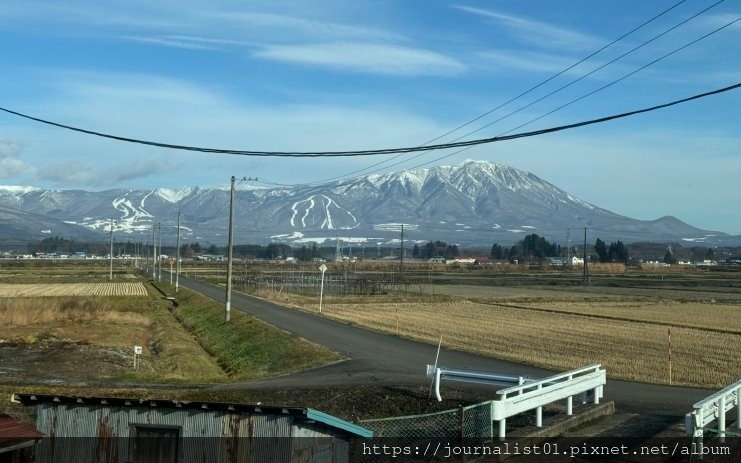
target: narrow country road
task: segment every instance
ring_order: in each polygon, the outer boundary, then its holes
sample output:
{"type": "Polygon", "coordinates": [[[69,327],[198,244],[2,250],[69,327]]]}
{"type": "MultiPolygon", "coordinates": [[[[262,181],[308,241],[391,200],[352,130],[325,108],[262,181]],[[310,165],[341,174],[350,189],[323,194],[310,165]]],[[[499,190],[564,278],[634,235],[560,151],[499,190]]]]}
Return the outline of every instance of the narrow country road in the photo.
{"type": "MultiPolygon", "coordinates": [[[[232,292],[232,308],[253,316],[263,321],[344,355],[348,360],[335,364],[282,377],[257,382],[223,385],[218,387],[231,389],[288,388],[305,388],[367,384],[386,385],[419,385],[430,384],[425,375],[425,365],[434,363],[437,346],[367,330],[316,315],[288,308],[244,294],[232,292]]],[[[618,409],[631,413],[682,416],[691,410],[693,404],[714,392],[710,390],[649,384],[615,380],[610,380],[608,371],[608,382],[604,391],[606,400],[614,400],[618,409]]],[[[542,378],[555,372],[547,370],[461,351],[443,348],[440,354],[439,364],[450,367],[482,370],[542,378]]],[[[225,288],[181,276],[180,285],[219,301],[224,301],[225,288]]],[[[462,383],[448,383],[458,388],[466,386],[462,383]]],[[[445,382],[440,389],[444,395],[445,382]]],[[[533,348],[538,348],[534,341],[533,348]]]]}

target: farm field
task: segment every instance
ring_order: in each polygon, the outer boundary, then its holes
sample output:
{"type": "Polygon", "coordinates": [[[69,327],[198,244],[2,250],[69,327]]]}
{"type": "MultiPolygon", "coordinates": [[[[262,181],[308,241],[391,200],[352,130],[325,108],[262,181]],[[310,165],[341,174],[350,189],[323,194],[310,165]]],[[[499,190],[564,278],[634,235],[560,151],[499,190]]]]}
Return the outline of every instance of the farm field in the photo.
{"type": "Polygon", "coordinates": [[[148,294],[143,282],[128,282],[126,283],[42,283],[20,284],[0,284],[0,297],[35,297],[58,296],[145,296],[148,294]]]}
{"type": "MultiPolygon", "coordinates": [[[[0,287],[0,315],[4,328],[0,333],[0,384],[70,384],[105,383],[125,381],[167,383],[209,383],[264,378],[318,366],[342,359],[339,355],[239,313],[234,314],[231,325],[223,325],[223,308],[219,303],[183,289],[179,294],[180,305],[176,308],[148,283],[132,279],[133,274],[116,275],[128,281],[120,282],[90,282],[91,276],[77,272],[56,272],[64,276],[64,283],[28,283],[29,277],[43,281],[43,269],[34,268],[33,277],[24,272],[16,272],[18,283],[6,273],[0,287]],[[143,347],[138,370],[133,368],[133,349],[134,345],[143,347]]],[[[103,280],[108,275],[98,275],[103,280]]]]}
{"type": "MultiPolygon", "coordinates": [[[[684,273],[672,275],[633,272],[629,277],[600,275],[589,286],[581,286],[579,274],[550,274],[534,272],[503,276],[454,274],[450,273],[416,279],[387,294],[328,296],[325,288],[323,315],[355,325],[435,344],[442,334],[444,346],[499,358],[560,370],[598,363],[605,365],[611,378],[668,384],[668,331],[671,330],[673,350],[672,384],[713,388],[724,386],[741,377],[741,365],[729,353],[729,347],[741,342],[741,297],[735,273],[684,273]]],[[[316,313],[318,309],[318,297],[290,294],[290,286],[280,282],[253,294],[276,302],[316,313]]]]}
{"type": "MultiPolygon", "coordinates": [[[[462,301],[445,303],[341,304],[326,304],[323,313],[327,316],[362,326],[432,343],[442,337],[445,346],[510,360],[561,370],[597,363],[604,365],[610,377],[647,382],[668,383],[667,344],[667,329],[672,323],[650,324],[638,320],[610,320],[584,316],[585,309],[580,313],[558,313],[462,301]]],[[[672,328],[673,358],[673,384],[716,388],[725,385],[741,377],[741,365],[733,355],[729,355],[728,347],[741,343],[741,322],[726,327],[740,332],[733,334],[701,329],[672,328]]],[[[668,304],[659,319],[676,320],[677,316],[672,313],[678,308],[668,304]]],[[[711,316],[718,320],[732,308],[721,307],[711,316]]],[[[709,305],[706,310],[713,314],[714,308],[709,305]]]]}

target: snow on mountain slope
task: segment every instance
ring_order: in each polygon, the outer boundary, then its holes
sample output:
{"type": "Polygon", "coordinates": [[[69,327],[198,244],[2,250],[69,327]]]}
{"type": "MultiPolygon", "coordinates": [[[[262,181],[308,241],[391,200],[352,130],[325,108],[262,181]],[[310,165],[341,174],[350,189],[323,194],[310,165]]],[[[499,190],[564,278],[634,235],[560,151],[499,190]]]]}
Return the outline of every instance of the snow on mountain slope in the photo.
{"type": "MultiPolygon", "coordinates": [[[[469,160],[457,165],[426,168],[364,176],[317,186],[305,186],[266,188],[246,182],[239,183],[235,193],[235,236],[242,242],[263,242],[266,237],[295,243],[322,240],[330,229],[348,240],[362,239],[369,242],[391,242],[398,239],[398,233],[387,225],[404,223],[415,226],[405,230],[413,240],[439,240],[457,243],[510,243],[522,238],[523,233],[537,233],[554,241],[564,240],[567,230],[585,227],[597,230],[602,239],[621,239],[625,241],[701,239],[707,244],[740,239],[722,233],[701,230],[673,218],[664,218],[653,221],[640,221],[611,212],[576,197],[531,173],[500,164],[469,160]]],[[[116,219],[115,231],[140,239],[151,237],[152,225],[163,222],[163,233],[174,234],[174,223],[179,210],[183,228],[188,230],[185,238],[220,243],[225,242],[230,187],[226,185],[207,188],[189,187],[176,189],[158,188],[151,190],[109,190],[100,192],[43,190],[32,187],[0,187],[0,206],[45,215],[97,231],[107,229],[111,216],[116,219]]]]}

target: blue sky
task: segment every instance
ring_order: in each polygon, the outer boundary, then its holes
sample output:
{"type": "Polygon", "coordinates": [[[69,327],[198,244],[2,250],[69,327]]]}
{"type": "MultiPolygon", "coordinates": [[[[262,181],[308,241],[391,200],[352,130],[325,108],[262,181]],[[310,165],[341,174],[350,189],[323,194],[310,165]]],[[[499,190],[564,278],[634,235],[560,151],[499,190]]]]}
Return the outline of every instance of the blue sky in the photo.
{"type": "MultiPolygon", "coordinates": [[[[4,0],[0,9],[1,107],[93,130],[171,143],[226,148],[268,150],[338,150],[420,145],[497,106],[583,58],[678,1],[570,1],[338,1],[63,1],[4,0]]],[[[741,171],[741,90],[658,112],[582,129],[475,148],[438,160],[450,152],[430,153],[394,166],[383,164],[370,170],[459,163],[468,158],[498,162],[533,172],[580,198],[622,214],[647,220],[670,214],[701,228],[741,234],[741,196],[737,186],[741,171]]],[[[230,176],[253,176],[284,184],[316,182],[348,174],[392,157],[313,160],[251,158],[175,151],[98,139],[0,114],[0,184],[89,189],[207,186],[227,183],[230,176]]],[[[741,22],[736,24],[596,94],[519,130],[539,129],[657,104],[741,82],[741,22]]],[[[741,16],[739,3],[727,0],[677,29],[560,92],[468,137],[489,137],[505,132],[629,73],[651,61],[741,16]]],[[[580,77],[715,3],[707,0],[688,0],[661,18],[542,87],[441,141],[448,141],[499,118],[580,77]]]]}

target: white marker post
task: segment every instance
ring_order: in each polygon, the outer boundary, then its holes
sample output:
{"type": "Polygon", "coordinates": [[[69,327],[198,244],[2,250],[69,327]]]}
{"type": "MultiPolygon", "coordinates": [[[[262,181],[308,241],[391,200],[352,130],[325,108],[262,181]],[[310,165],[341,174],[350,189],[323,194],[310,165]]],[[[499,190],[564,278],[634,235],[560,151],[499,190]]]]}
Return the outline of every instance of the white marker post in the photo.
{"type": "Polygon", "coordinates": [[[319,268],[321,272],[321,277],[320,294],[319,313],[322,313],[323,287],[324,283],[324,276],[327,269],[326,265],[322,264],[319,268]]]}
{"type": "Polygon", "coordinates": [[[138,365],[138,356],[142,354],[142,347],[140,346],[134,346],[134,369],[137,369],[138,365]]]}

